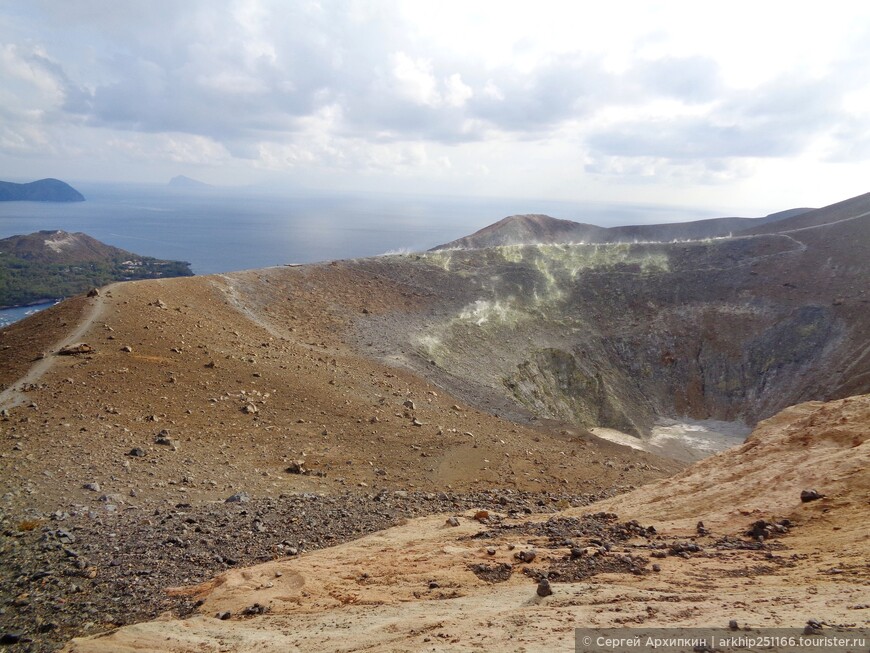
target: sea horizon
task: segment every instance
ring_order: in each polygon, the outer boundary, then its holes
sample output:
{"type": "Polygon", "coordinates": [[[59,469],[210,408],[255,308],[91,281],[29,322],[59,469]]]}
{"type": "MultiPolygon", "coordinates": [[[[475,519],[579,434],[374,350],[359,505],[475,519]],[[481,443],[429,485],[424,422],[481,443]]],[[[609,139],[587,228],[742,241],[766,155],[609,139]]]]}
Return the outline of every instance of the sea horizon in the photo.
{"type": "Polygon", "coordinates": [[[526,199],[345,192],[326,193],[291,189],[285,192],[247,188],[178,189],[158,184],[78,183],[74,186],[85,195],[85,203],[0,202],[0,238],[46,230],[81,231],[107,244],[142,255],[189,262],[195,274],[213,274],[292,263],[304,263],[381,255],[393,251],[422,251],[472,233],[509,215],[536,213],[604,226],[688,221],[722,216],[708,210],[663,205],[526,199]]]}
{"type": "MultiPolygon", "coordinates": [[[[557,218],[608,226],[682,221],[721,217],[708,210],[658,205],[504,198],[489,198],[353,192],[322,193],[317,191],[234,188],[179,189],[157,184],[78,183],[74,186],[87,197],[84,203],[0,202],[0,238],[46,230],[80,231],[105,243],[144,256],[189,262],[195,275],[208,275],[275,266],[377,256],[398,252],[423,251],[474,232],[512,214],[541,213],[557,218]]],[[[20,308],[0,310],[0,327],[22,318],[20,308]]]]}

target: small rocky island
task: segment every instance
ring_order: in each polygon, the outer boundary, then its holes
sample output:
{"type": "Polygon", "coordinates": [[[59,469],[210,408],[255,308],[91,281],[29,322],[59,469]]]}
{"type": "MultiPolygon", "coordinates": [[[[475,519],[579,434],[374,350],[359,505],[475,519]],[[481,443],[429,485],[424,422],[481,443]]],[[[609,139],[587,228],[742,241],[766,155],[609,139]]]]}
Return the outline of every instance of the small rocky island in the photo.
{"type": "Polygon", "coordinates": [[[214,188],[212,185],[206,183],[183,175],[179,175],[172,178],[167,185],[171,188],[177,190],[206,190],[214,188]]]}
{"type": "Polygon", "coordinates": [[[119,281],[188,276],[193,276],[189,263],[141,256],[103,243],[83,233],[70,233],[63,231],[42,231],[27,235],[19,235],[0,240],[0,308],[28,305],[75,295],[109,283],[119,281]]]}
{"type": "Polygon", "coordinates": [[[0,201],[34,201],[57,202],[78,202],[85,201],[85,197],[78,191],[65,182],[51,178],[48,178],[28,183],[19,183],[0,181],[0,201]]]}

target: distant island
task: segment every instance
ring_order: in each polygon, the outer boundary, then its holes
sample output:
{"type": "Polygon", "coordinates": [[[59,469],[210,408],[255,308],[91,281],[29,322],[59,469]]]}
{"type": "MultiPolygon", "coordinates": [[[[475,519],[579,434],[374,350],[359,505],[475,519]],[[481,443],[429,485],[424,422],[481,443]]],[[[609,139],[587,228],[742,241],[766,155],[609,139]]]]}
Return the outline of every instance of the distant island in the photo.
{"type": "Polygon", "coordinates": [[[0,181],[0,201],[33,201],[56,202],[78,202],[85,201],[85,197],[78,191],[65,182],[50,177],[42,180],[26,183],[17,183],[0,181]]]}
{"type": "Polygon", "coordinates": [[[27,235],[18,235],[0,240],[0,308],[24,306],[75,295],[112,282],[144,279],[193,276],[189,263],[144,257],[103,243],[83,233],[70,233],[63,231],[42,231],[27,235]]]}
{"type": "Polygon", "coordinates": [[[172,178],[168,183],[168,187],[179,189],[208,189],[213,188],[213,186],[204,182],[183,175],[179,175],[172,178]]]}

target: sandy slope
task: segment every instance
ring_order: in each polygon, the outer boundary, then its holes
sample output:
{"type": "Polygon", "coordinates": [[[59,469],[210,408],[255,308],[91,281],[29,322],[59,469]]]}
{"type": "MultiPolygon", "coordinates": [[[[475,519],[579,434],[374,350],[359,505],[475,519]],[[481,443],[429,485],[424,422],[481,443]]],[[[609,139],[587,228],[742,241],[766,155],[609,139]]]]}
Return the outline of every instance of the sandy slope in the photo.
{"type": "MultiPolygon", "coordinates": [[[[870,394],[825,404],[814,402],[791,408],[760,425],[746,445],[702,462],[676,476],[585,509],[568,511],[561,522],[531,517],[492,526],[462,515],[460,527],[449,527],[441,516],[425,518],[334,548],[224,574],[208,584],[181,590],[203,599],[198,615],[185,620],[170,619],[126,627],[105,636],[71,642],[67,651],[295,651],[502,650],[534,651],[573,650],[573,628],[580,626],[726,626],[731,618],[746,626],[801,626],[811,617],[829,625],[870,626],[870,536],[867,525],[870,514],[870,394]],[[580,528],[570,517],[601,510],[618,511],[621,520],[638,519],[642,526],[654,525],[659,533],[616,540],[608,554],[586,548],[579,562],[569,562],[564,532],[551,539],[542,534],[558,525],[580,528]],[[538,598],[535,583],[521,568],[566,571],[592,554],[604,570],[618,569],[566,583],[554,578],[552,597],[538,598]],[[753,540],[743,535],[755,520],[777,521],[791,519],[789,531],[768,539],[761,549],[733,548],[738,541],[748,548],[753,540]],[[468,565],[510,563],[514,571],[506,581],[492,584],[475,576],[468,565]],[[656,558],[651,553],[668,551],[676,542],[698,543],[701,551],[656,558]],[[528,565],[514,559],[515,552],[535,547],[539,556],[528,565]],[[803,504],[799,493],[810,486],[828,496],[803,504]],[[270,608],[266,615],[242,616],[244,609],[257,604],[270,608]],[[618,570],[628,555],[639,574],[618,570]],[[703,520],[711,534],[697,535],[696,521],[703,520]],[[473,535],[489,530],[492,537],[474,539],[473,535]],[[219,620],[216,614],[231,611],[231,619],[219,620]],[[536,527],[505,528],[534,521],[536,527]]],[[[591,546],[589,536],[571,538],[580,548],[591,546]]]]}
{"type": "Polygon", "coordinates": [[[241,489],[259,497],[299,491],[334,492],[354,488],[369,492],[382,488],[430,490],[496,487],[537,490],[561,489],[588,494],[633,485],[677,471],[681,465],[554,427],[521,426],[477,410],[419,376],[369,359],[343,341],[348,322],[364,310],[383,315],[426,300],[392,283],[345,277],[349,274],[330,265],[276,270],[115,285],[80,309],[64,316],[64,306],[36,319],[58,324],[36,351],[29,351],[16,333],[4,338],[20,356],[17,379],[9,374],[3,399],[10,415],[0,422],[0,432],[16,445],[0,454],[0,509],[49,512],[96,504],[98,496],[82,488],[85,483],[98,482],[105,494],[127,497],[123,503],[220,501],[241,489]],[[87,342],[95,350],[89,355],[32,359],[73,340],[87,342]],[[286,474],[287,461],[304,459],[311,475],[286,474]],[[176,448],[154,444],[164,429],[176,448]],[[135,447],[145,450],[142,459],[127,455],[135,447]]]}

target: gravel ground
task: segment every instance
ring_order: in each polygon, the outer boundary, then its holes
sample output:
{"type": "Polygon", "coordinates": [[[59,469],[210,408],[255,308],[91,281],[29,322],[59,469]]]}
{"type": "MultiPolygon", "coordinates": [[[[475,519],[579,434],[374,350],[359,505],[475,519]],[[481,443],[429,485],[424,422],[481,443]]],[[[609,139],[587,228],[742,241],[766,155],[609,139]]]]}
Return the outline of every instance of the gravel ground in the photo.
{"type": "Polygon", "coordinates": [[[467,494],[391,492],[332,495],[301,494],[262,499],[242,496],[242,500],[193,506],[179,504],[171,508],[133,508],[114,513],[83,508],[80,512],[52,514],[44,519],[20,521],[5,515],[0,522],[0,634],[17,651],[53,651],[75,636],[99,633],[118,626],[151,619],[166,611],[183,616],[196,607],[186,598],[166,596],[165,588],[202,582],[231,567],[244,566],[339,544],[400,523],[405,519],[437,513],[463,512],[478,508],[516,515],[547,512],[589,504],[605,495],[577,495],[489,490],[467,494]]]}

